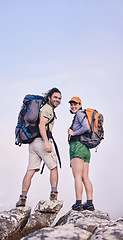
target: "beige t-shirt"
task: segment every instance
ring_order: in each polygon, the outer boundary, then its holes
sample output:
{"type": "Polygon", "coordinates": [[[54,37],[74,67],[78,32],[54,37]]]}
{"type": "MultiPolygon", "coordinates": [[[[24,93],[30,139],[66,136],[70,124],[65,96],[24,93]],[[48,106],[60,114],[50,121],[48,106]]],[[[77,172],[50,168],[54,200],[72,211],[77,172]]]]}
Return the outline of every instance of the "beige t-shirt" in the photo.
{"type": "MultiPolygon", "coordinates": [[[[48,118],[48,122],[50,122],[50,121],[53,117],[54,115],[52,107],[48,104],[45,104],[40,110],[40,115],[45,117],[48,118]]],[[[52,133],[52,129],[54,124],[54,119],[49,125],[49,129],[52,133]]],[[[47,127],[46,125],[46,129],[47,131],[47,127]]]]}

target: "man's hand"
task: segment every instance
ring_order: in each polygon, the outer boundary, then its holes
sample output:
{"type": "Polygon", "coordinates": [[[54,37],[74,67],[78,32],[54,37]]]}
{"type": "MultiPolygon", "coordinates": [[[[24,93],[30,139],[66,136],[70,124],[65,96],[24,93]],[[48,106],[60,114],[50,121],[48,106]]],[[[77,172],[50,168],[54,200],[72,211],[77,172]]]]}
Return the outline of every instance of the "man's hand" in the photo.
{"type": "Polygon", "coordinates": [[[48,142],[50,141],[46,142],[45,143],[45,148],[47,152],[51,153],[52,151],[52,147],[50,143],[48,142]]]}
{"type": "Polygon", "coordinates": [[[41,116],[40,117],[39,128],[41,136],[42,136],[45,146],[46,151],[50,153],[51,151],[52,153],[52,147],[50,143],[49,142],[48,137],[47,139],[46,129],[46,125],[48,121],[48,118],[41,116]]]}

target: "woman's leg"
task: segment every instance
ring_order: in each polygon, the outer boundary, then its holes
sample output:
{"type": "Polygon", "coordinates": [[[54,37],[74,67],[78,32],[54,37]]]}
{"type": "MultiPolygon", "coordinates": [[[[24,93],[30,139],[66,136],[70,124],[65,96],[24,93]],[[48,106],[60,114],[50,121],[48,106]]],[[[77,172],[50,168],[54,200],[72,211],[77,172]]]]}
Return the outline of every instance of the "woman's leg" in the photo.
{"type": "Polygon", "coordinates": [[[76,200],[82,200],[83,186],[82,180],[84,165],[84,161],[81,159],[76,157],[76,158],[71,159],[71,165],[74,178],[75,184],[75,190],[76,196],[76,200]]]}
{"type": "Polygon", "coordinates": [[[91,182],[89,178],[89,174],[88,176],[89,172],[89,163],[88,162],[84,162],[84,166],[83,171],[82,181],[83,181],[86,192],[87,198],[87,200],[92,200],[93,198],[93,187],[91,182]]]}
{"type": "Polygon", "coordinates": [[[93,187],[88,175],[89,171],[89,164],[88,162],[84,162],[84,166],[83,175],[82,181],[83,181],[86,192],[87,197],[87,201],[84,205],[83,203],[83,208],[84,210],[88,210],[92,211],[94,210],[93,199],[93,187]]]}

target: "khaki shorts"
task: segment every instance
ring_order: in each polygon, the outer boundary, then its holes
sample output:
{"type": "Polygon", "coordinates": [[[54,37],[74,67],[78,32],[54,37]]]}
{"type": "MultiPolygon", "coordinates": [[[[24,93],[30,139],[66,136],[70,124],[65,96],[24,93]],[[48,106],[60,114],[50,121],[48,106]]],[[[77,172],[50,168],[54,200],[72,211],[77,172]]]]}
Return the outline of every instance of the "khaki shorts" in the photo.
{"type": "Polygon", "coordinates": [[[56,167],[57,165],[57,160],[56,155],[54,151],[54,149],[53,148],[51,153],[48,153],[45,149],[44,141],[40,138],[36,138],[33,142],[29,144],[29,161],[28,165],[27,170],[30,170],[35,169],[37,172],[40,168],[41,163],[42,159],[47,166],[49,170],[50,170],[56,167]]]}

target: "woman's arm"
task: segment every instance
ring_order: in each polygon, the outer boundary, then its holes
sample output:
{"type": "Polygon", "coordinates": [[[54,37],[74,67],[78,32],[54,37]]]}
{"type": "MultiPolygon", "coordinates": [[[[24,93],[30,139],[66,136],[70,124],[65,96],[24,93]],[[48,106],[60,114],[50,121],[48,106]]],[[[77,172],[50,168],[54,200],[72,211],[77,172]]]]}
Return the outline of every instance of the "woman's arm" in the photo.
{"type": "Polygon", "coordinates": [[[84,134],[85,132],[89,131],[90,128],[89,127],[88,121],[85,114],[81,112],[78,112],[77,117],[76,115],[78,123],[80,124],[80,128],[76,130],[73,132],[73,136],[78,135],[84,134]]]}

